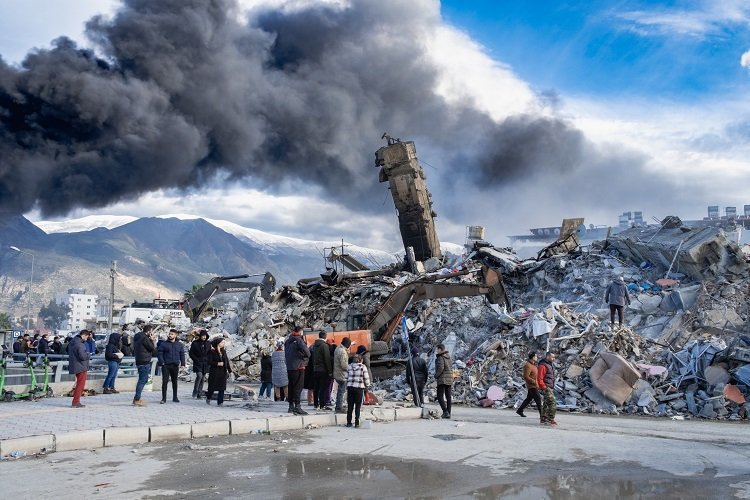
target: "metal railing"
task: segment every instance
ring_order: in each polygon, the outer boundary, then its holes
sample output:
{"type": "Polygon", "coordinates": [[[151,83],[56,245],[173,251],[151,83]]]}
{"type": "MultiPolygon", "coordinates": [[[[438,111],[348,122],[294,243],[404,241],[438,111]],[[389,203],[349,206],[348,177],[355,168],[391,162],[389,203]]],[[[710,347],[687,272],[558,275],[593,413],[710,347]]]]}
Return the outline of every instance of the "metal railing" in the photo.
{"type": "MultiPolygon", "coordinates": [[[[31,377],[29,363],[31,363],[38,383],[42,383],[43,381],[45,367],[42,360],[37,365],[37,358],[44,356],[39,354],[28,353],[29,362],[26,358],[26,354],[19,360],[19,354],[10,355],[7,359],[5,378],[5,386],[22,385],[27,385],[31,383],[31,377]]],[[[66,382],[75,380],[75,375],[68,373],[68,354],[57,355],[51,354],[47,356],[49,363],[49,379],[50,383],[66,382]]],[[[93,355],[89,360],[88,380],[105,379],[108,371],[108,364],[103,355],[93,355]]],[[[124,357],[121,361],[117,376],[120,378],[139,377],[134,357],[124,357]]],[[[153,379],[157,364],[157,359],[155,356],[151,362],[151,369],[150,378],[153,379]]]]}

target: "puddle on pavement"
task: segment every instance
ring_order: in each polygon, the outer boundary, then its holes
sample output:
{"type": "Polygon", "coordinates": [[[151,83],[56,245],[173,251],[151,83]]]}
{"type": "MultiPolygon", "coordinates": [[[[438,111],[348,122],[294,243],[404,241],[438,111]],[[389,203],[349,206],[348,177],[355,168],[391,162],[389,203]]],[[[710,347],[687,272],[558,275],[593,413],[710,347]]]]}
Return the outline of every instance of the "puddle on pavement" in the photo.
{"type": "MultiPolygon", "coordinates": [[[[728,485],[750,480],[750,477],[717,478],[714,471],[691,477],[675,476],[631,463],[618,463],[595,466],[587,461],[530,463],[520,460],[512,469],[527,471],[494,476],[486,468],[433,460],[441,457],[425,455],[419,459],[402,460],[394,457],[373,455],[301,455],[278,449],[275,443],[261,441],[245,449],[239,448],[216,455],[216,450],[201,452],[164,448],[153,454],[168,462],[169,470],[180,470],[180,475],[163,474],[151,476],[144,491],[173,491],[183,498],[204,498],[208,495],[219,495],[223,498],[396,498],[547,499],[551,500],[616,498],[623,499],[731,498],[737,490],[728,485]]],[[[341,442],[350,454],[356,450],[357,442],[341,442]]],[[[431,437],[450,440],[468,437],[446,434],[431,437]]]]}
{"type": "Polygon", "coordinates": [[[584,475],[564,474],[532,481],[527,484],[498,484],[471,491],[471,497],[479,499],[488,499],[501,498],[510,500],[541,499],[555,500],[572,499],[645,499],[649,498],[668,499],[699,498],[704,499],[732,497],[731,490],[724,489],[718,490],[703,478],[681,478],[677,477],[632,479],[618,479],[614,477],[591,477],[584,475]]]}

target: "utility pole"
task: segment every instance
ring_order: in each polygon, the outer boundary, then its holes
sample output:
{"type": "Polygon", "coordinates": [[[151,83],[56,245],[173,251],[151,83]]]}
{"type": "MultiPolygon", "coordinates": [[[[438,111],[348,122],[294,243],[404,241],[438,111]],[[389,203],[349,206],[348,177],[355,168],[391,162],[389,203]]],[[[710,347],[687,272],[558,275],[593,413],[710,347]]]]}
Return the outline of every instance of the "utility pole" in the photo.
{"type": "Polygon", "coordinates": [[[31,303],[32,288],[33,284],[34,267],[35,255],[27,251],[22,250],[15,246],[10,246],[10,249],[31,256],[31,272],[27,297],[27,310],[26,329],[28,332],[30,325],[31,303]]]}
{"type": "Polygon", "coordinates": [[[116,261],[112,260],[112,266],[110,270],[110,274],[111,284],[109,302],[109,308],[108,329],[110,334],[112,333],[113,323],[113,311],[114,307],[115,287],[115,278],[117,273],[116,268],[116,261]]]}

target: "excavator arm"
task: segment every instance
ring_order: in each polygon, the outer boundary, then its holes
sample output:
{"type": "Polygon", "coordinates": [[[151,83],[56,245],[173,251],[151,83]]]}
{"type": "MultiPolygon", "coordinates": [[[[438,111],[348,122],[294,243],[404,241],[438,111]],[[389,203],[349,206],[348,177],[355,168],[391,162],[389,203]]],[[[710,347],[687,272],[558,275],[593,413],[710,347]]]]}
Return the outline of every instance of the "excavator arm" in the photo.
{"type": "Polygon", "coordinates": [[[276,282],[275,278],[270,272],[266,272],[261,283],[251,282],[235,281],[239,279],[248,278],[250,275],[223,276],[215,277],[198,290],[192,296],[183,307],[187,315],[194,321],[199,318],[210,300],[217,294],[239,292],[246,292],[257,287],[261,287],[261,295],[264,299],[268,299],[275,289],[276,282]]]}
{"type": "MultiPolygon", "coordinates": [[[[392,320],[401,315],[410,302],[420,300],[485,295],[491,303],[510,305],[498,270],[483,266],[481,270],[482,278],[482,283],[464,283],[436,282],[437,279],[443,279],[471,273],[467,271],[417,280],[403,285],[396,289],[380,307],[368,323],[366,327],[376,335],[385,326],[391,324],[392,320]]],[[[386,335],[392,334],[392,328],[388,328],[386,335]]]]}

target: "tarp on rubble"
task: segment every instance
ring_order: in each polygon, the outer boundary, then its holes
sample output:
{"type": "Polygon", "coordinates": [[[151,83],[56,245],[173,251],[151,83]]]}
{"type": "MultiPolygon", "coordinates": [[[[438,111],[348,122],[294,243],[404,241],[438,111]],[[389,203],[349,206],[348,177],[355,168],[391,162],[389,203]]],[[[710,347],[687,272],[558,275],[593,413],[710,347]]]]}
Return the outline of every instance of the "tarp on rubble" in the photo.
{"type": "Polygon", "coordinates": [[[640,374],[638,370],[622,357],[616,354],[608,352],[600,352],[598,358],[590,370],[589,373],[593,385],[606,396],[609,400],[618,405],[622,405],[630,396],[636,383],[640,378],[640,374]]]}

